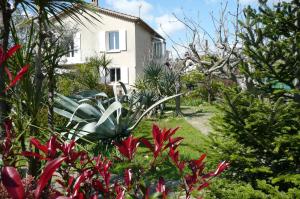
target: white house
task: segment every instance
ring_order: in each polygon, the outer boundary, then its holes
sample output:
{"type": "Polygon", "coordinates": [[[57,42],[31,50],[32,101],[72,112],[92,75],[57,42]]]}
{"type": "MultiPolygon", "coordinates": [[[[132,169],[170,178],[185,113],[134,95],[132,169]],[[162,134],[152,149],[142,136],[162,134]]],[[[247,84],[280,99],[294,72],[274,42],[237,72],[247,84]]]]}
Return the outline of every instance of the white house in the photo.
{"type": "Polygon", "coordinates": [[[102,76],[100,81],[104,82],[106,78],[106,82],[110,83],[120,80],[130,87],[134,84],[138,76],[142,75],[144,67],[151,61],[161,62],[163,63],[166,59],[166,46],[165,39],[146,23],[141,18],[118,12],[98,7],[97,1],[93,0],[93,2],[97,8],[99,21],[89,17],[92,23],[83,17],[80,18],[83,23],[78,23],[70,18],[65,18],[63,22],[77,30],[73,37],[74,41],[70,43],[70,49],[72,49],[66,58],[64,64],[73,65],[85,62],[87,58],[94,56],[99,56],[103,53],[106,53],[107,57],[112,60],[112,64],[109,67],[109,75],[105,77],[103,69],[101,72],[102,76]]]}

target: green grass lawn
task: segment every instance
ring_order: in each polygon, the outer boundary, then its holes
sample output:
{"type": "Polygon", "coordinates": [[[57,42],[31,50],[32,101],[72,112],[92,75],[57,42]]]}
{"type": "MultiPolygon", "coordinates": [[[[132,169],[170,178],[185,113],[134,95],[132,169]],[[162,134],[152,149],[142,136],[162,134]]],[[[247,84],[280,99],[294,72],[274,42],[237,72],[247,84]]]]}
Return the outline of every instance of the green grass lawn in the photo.
{"type": "MultiPolygon", "coordinates": [[[[179,150],[181,160],[195,159],[200,157],[200,155],[209,151],[209,146],[210,142],[208,138],[196,129],[187,123],[184,118],[179,118],[169,117],[164,119],[143,120],[139,125],[133,132],[134,137],[142,138],[140,137],[148,138],[152,144],[153,143],[152,136],[152,126],[155,122],[160,128],[173,128],[180,127],[174,136],[175,137],[183,137],[184,139],[178,148],[179,150]]],[[[114,172],[120,174],[127,168],[134,168],[138,169],[142,168],[146,170],[149,169],[150,162],[152,153],[145,147],[141,144],[137,151],[136,156],[132,162],[122,163],[115,165],[114,172]]],[[[154,169],[155,171],[151,170],[146,173],[144,177],[149,180],[157,180],[160,176],[164,176],[167,179],[179,179],[175,167],[168,161],[164,161],[167,159],[157,158],[157,163],[154,169]]],[[[168,157],[167,153],[167,149],[163,156],[166,158],[168,157]]]]}
{"type": "Polygon", "coordinates": [[[150,120],[146,120],[142,121],[140,125],[136,128],[133,134],[136,137],[141,137],[152,138],[152,126],[155,122],[160,128],[174,128],[179,127],[179,130],[176,132],[175,137],[183,137],[184,139],[179,148],[180,153],[183,158],[197,158],[203,153],[207,153],[209,149],[210,142],[208,138],[196,129],[186,122],[184,118],[179,118],[169,117],[169,118],[158,120],[160,119],[150,120]]]}

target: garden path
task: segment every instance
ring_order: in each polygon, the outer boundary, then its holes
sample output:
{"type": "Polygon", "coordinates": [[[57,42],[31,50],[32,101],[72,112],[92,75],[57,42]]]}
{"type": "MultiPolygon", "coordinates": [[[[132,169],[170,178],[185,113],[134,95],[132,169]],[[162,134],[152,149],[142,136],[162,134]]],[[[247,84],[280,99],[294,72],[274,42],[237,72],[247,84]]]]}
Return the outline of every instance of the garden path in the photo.
{"type": "Polygon", "coordinates": [[[184,117],[188,123],[192,125],[193,127],[197,129],[204,134],[207,135],[211,132],[212,128],[210,124],[210,120],[214,115],[216,113],[209,111],[196,110],[199,108],[195,107],[186,107],[182,109],[182,110],[184,117]]]}

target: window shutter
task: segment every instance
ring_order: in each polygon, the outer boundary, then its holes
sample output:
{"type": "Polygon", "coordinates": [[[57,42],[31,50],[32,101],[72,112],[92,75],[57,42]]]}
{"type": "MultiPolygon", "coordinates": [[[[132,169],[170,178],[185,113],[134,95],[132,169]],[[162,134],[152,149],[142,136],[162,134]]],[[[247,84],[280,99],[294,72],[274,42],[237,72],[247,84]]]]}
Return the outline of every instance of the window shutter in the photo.
{"type": "Polygon", "coordinates": [[[74,39],[74,51],[75,49],[74,58],[78,61],[82,60],[81,59],[81,34],[82,33],[78,32],[76,34],[75,32],[74,39]]]}
{"type": "Polygon", "coordinates": [[[120,48],[121,51],[126,51],[127,49],[127,35],[126,30],[120,30],[119,33],[120,48]]]}
{"type": "Polygon", "coordinates": [[[105,52],[106,50],[106,35],[105,31],[101,31],[99,34],[99,38],[100,52],[105,52]]]}
{"type": "Polygon", "coordinates": [[[129,84],[129,68],[127,67],[121,67],[121,81],[125,84],[129,84]]]}

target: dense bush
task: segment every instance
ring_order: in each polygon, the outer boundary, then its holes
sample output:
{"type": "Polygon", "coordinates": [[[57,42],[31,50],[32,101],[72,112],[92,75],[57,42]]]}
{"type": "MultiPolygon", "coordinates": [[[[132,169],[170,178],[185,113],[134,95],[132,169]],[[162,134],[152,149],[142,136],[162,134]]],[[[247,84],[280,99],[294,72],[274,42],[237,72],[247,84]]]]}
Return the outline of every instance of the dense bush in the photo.
{"type": "Polygon", "coordinates": [[[236,91],[226,92],[224,102],[220,106],[223,112],[213,120],[216,133],[213,137],[214,145],[223,158],[230,160],[232,167],[227,177],[237,180],[236,179],[251,183],[254,187],[258,187],[257,180],[266,180],[267,183],[274,186],[278,186],[280,191],[287,191],[291,188],[300,188],[299,174],[300,156],[300,105],[292,101],[285,101],[282,97],[274,102],[267,99],[260,99],[251,94],[246,92],[238,93],[236,91]]]}
{"type": "Polygon", "coordinates": [[[95,90],[99,92],[105,92],[109,97],[113,97],[114,95],[112,86],[99,83],[99,79],[95,79],[95,82],[89,84],[92,80],[90,82],[89,78],[85,77],[90,75],[88,74],[93,72],[89,71],[81,72],[76,71],[78,72],[73,72],[59,76],[57,82],[57,91],[62,94],[66,96],[69,96],[78,92],[86,90],[95,90]]]}
{"type": "Polygon", "coordinates": [[[296,49],[299,45],[297,38],[299,34],[299,28],[296,24],[299,7],[299,1],[282,2],[271,8],[266,1],[260,1],[259,9],[248,8],[244,10],[245,19],[241,24],[244,30],[241,35],[244,44],[243,53],[244,59],[239,68],[241,74],[245,75],[248,90],[243,92],[236,90],[229,90],[224,92],[224,100],[220,106],[222,113],[213,120],[216,134],[212,136],[215,148],[221,156],[230,160],[232,165],[230,172],[226,177],[240,185],[236,188],[226,188],[222,196],[244,190],[250,194],[245,198],[300,198],[300,178],[300,105],[297,97],[299,93],[299,53],[296,49]],[[248,184],[246,185],[240,184],[240,182],[248,184]]]}
{"type": "Polygon", "coordinates": [[[35,152],[27,151],[23,151],[21,155],[29,157],[36,157],[43,165],[43,171],[40,176],[34,176],[22,181],[19,173],[15,167],[9,165],[10,156],[14,153],[11,149],[12,143],[12,130],[11,121],[6,122],[7,138],[2,147],[4,148],[4,166],[1,172],[0,198],[10,196],[17,199],[26,198],[38,198],[42,197],[53,198],[58,198],[63,195],[66,198],[116,198],[120,199],[129,198],[140,198],[159,197],[166,198],[170,193],[174,197],[184,196],[189,199],[192,195],[199,196],[200,191],[208,186],[213,178],[221,174],[229,165],[225,162],[221,162],[214,171],[205,173],[203,171],[205,167],[204,162],[206,155],[201,155],[198,159],[186,161],[181,160],[179,152],[177,148],[180,144],[183,138],[174,136],[178,128],[176,129],[160,129],[154,124],[152,134],[153,138],[151,142],[147,139],[143,138],[139,139],[132,136],[114,144],[120,155],[105,157],[101,154],[95,157],[91,157],[87,152],[78,150],[75,141],[65,142],[53,136],[44,144],[35,138],[31,138],[30,143],[38,150],[35,152]],[[155,172],[159,163],[168,161],[174,172],[176,172],[179,179],[175,181],[176,187],[168,187],[165,180],[162,175],[156,181],[147,178],[148,174],[155,172]],[[150,159],[143,165],[136,166],[132,164],[121,173],[113,174],[111,171],[115,164],[125,163],[127,162],[132,163],[140,143],[150,149],[149,153],[150,159]]]}
{"type": "Polygon", "coordinates": [[[188,97],[192,99],[196,99],[196,100],[200,98],[202,101],[211,102],[215,101],[218,97],[220,97],[221,92],[224,86],[221,80],[217,78],[213,78],[209,80],[211,82],[207,82],[207,79],[204,74],[196,70],[193,70],[184,75],[182,79],[183,84],[185,84],[185,91],[188,92],[188,97]]]}

